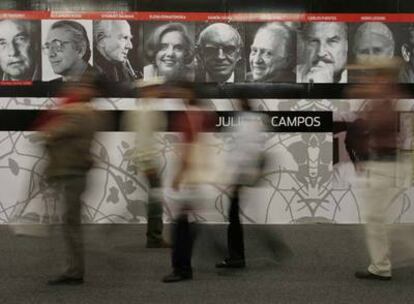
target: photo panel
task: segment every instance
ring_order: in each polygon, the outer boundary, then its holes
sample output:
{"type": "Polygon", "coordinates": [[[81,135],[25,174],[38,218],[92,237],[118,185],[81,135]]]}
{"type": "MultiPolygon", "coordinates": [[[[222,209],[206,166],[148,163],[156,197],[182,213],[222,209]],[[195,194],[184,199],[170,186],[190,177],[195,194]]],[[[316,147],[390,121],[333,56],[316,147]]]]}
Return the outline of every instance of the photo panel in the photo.
{"type": "MultiPolygon", "coordinates": [[[[372,69],[367,68],[373,64],[384,62],[389,59],[396,59],[397,61],[401,59],[401,46],[404,40],[404,32],[402,24],[398,23],[372,22],[366,22],[362,23],[352,23],[349,27],[349,62],[353,67],[349,72],[349,83],[367,83],[375,81],[370,77],[372,69]]],[[[398,82],[398,78],[392,81],[398,82]]]]}
{"type": "Polygon", "coordinates": [[[196,23],[196,82],[234,83],[245,82],[245,68],[246,64],[244,56],[245,34],[243,23],[218,23],[205,22],[205,23],[196,23]]]}
{"type": "Polygon", "coordinates": [[[140,60],[140,47],[141,43],[140,26],[140,22],[125,20],[95,20],[93,23],[93,31],[94,39],[93,43],[94,49],[94,67],[102,76],[106,81],[113,82],[130,82],[142,78],[142,74],[140,60]]]}
{"type": "Polygon", "coordinates": [[[79,81],[85,72],[93,70],[92,63],[93,52],[92,49],[92,21],[88,20],[42,20],[42,80],[55,82],[70,81],[79,81]]]}
{"type": "Polygon", "coordinates": [[[40,38],[41,34],[40,21],[36,20],[1,19],[0,22],[0,81],[37,81],[41,79],[41,51],[40,38]]]}
{"type": "Polygon", "coordinates": [[[402,60],[402,65],[398,77],[398,82],[403,83],[414,83],[414,23],[400,23],[399,26],[400,27],[398,33],[399,35],[396,36],[400,43],[397,47],[397,54],[400,53],[402,60]]]}
{"type": "Polygon", "coordinates": [[[297,38],[297,56],[296,79],[297,83],[348,83],[347,61],[348,57],[348,24],[343,22],[307,22],[301,24],[297,38]]]}
{"type": "Polygon", "coordinates": [[[296,35],[297,25],[292,22],[277,22],[257,23],[245,23],[245,42],[244,53],[246,65],[246,82],[267,83],[292,83],[296,82],[296,76],[295,72],[296,64],[296,35]]]}
{"type": "Polygon", "coordinates": [[[156,77],[164,77],[168,80],[175,80],[194,81],[195,73],[195,62],[194,58],[195,50],[195,27],[194,23],[168,22],[145,22],[143,31],[144,43],[143,58],[144,62],[143,73],[144,79],[150,79],[156,77]]]}

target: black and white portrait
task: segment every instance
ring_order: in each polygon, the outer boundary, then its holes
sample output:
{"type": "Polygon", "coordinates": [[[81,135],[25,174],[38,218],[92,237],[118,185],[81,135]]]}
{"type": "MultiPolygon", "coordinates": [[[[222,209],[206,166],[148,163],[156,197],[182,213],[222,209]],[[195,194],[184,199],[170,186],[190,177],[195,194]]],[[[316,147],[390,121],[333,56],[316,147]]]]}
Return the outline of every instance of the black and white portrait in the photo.
{"type": "Polygon", "coordinates": [[[243,24],[237,23],[206,23],[197,27],[196,48],[196,58],[197,62],[196,77],[196,82],[213,82],[224,83],[245,82],[245,65],[243,57],[244,39],[244,28],[243,24]]]}
{"type": "Polygon", "coordinates": [[[404,83],[414,83],[414,23],[405,23],[401,25],[401,45],[400,50],[403,61],[403,65],[399,74],[399,82],[404,83]]]}
{"type": "Polygon", "coordinates": [[[401,25],[397,24],[378,22],[367,22],[363,23],[357,23],[350,25],[350,63],[362,67],[354,69],[349,72],[350,82],[355,83],[369,81],[369,78],[363,76],[369,72],[368,69],[364,69],[363,66],[374,65],[379,62],[396,58],[400,58],[401,51],[400,33],[401,25]]]}
{"type": "Polygon", "coordinates": [[[98,20],[93,22],[94,60],[94,67],[107,81],[118,82],[126,82],[135,80],[141,78],[138,59],[139,31],[139,23],[125,20],[98,20]]]}
{"type": "Polygon", "coordinates": [[[172,22],[168,23],[152,22],[144,24],[144,39],[145,43],[144,48],[145,59],[144,70],[144,79],[148,79],[159,76],[164,77],[168,80],[179,80],[194,81],[194,38],[195,28],[193,23],[182,23],[172,22]]]}
{"type": "Polygon", "coordinates": [[[272,22],[268,23],[253,23],[245,25],[246,36],[245,55],[248,63],[247,68],[246,81],[251,82],[296,82],[295,68],[296,66],[296,33],[294,25],[290,23],[278,22],[272,22]]]}
{"type": "Polygon", "coordinates": [[[298,83],[347,83],[347,71],[346,67],[348,54],[348,24],[341,22],[310,22],[303,23],[300,31],[298,35],[298,63],[296,71],[298,83]]]}
{"type": "Polygon", "coordinates": [[[43,68],[42,66],[43,75],[42,79],[45,81],[79,81],[84,73],[92,72],[92,50],[91,46],[92,36],[92,22],[87,20],[42,20],[42,46],[43,54],[42,58],[43,68]]]}
{"type": "Polygon", "coordinates": [[[0,80],[7,81],[33,81],[40,80],[41,76],[40,53],[40,21],[20,20],[12,20],[2,19],[0,23],[0,80]]]}

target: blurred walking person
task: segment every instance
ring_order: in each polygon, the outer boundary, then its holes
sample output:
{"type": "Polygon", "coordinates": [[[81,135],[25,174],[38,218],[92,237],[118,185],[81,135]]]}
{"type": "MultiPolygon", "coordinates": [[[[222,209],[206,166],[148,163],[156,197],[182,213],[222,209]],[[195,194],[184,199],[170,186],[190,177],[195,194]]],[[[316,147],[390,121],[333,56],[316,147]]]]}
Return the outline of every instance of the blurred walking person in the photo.
{"type": "Polygon", "coordinates": [[[262,114],[253,112],[248,99],[240,100],[241,110],[238,114],[237,124],[233,129],[235,138],[234,149],[226,163],[227,164],[226,171],[231,172],[230,181],[232,188],[230,196],[229,216],[229,223],[227,233],[227,239],[228,255],[223,260],[216,264],[216,268],[245,268],[245,262],[244,241],[242,224],[240,220],[240,203],[243,187],[254,186],[258,179],[262,168],[264,164],[264,155],[263,151],[264,139],[263,133],[265,120],[262,114]]]}
{"type": "Polygon", "coordinates": [[[193,275],[191,262],[194,242],[196,237],[195,224],[190,222],[190,217],[194,211],[202,206],[203,196],[203,186],[208,182],[211,175],[212,167],[209,161],[209,155],[210,151],[207,143],[203,140],[204,132],[211,131],[213,124],[213,116],[210,111],[202,111],[198,100],[195,99],[192,89],[184,84],[174,88],[177,97],[182,98],[188,102],[187,111],[177,114],[173,122],[173,129],[181,134],[181,142],[179,146],[180,160],[179,166],[172,183],[172,187],[180,197],[176,204],[173,229],[172,234],[172,255],[171,257],[173,270],[171,274],[164,277],[162,282],[169,283],[192,279],[193,275]]]}
{"type": "Polygon", "coordinates": [[[63,221],[63,234],[67,257],[66,265],[63,273],[49,281],[48,285],[59,285],[64,284],[73,285],[82,284],[85,272],[83,241],[81,226],[81,197],[86,188],[87,175],[93,164],[90,148],[99,121],[90,102],[98,94],[93,75],[84,75],[81,82],[76,85],[76,91],[72,84],[64,88],[65,99],[55,112],[41,118],[38,124],[38,130],[42,131],[49,160],[45,173],[46,177],[50,185],[60,194],[64,208],[63,221]]]}
{"type": "Polygon", "coordinates": [[[126,128],[135,133],[135,150],[132,160],[139,171],[144,173],[149,186],[148,188],[146,248],[167,248],[171,246],[163,239],[163,208],[164,202],[162,190],[162,183],[159,170],[160,166],[160,157],[162,152],[156,146],[155,132],[165,131],[167,122],[165,114],[161,111],[156,111],[155,106],[157,102],[157,98],[161,98],[164,90],[162,86],[164,82],[163,78],[155,78],[139,82],[140,92],[140,98],[135,111],[130,111],[125,118],[126,128]]]}
{"type": "Polygon", "coordinates": [[[399,66],[392,60],[387,60],[380,57],[368,64],[362,67],[365,73],[363,81],[378,84],[366,87],[356,86],[349,89],[348,93],[363,93],[367,96],[366,105],[351,127],[353,138],[348,138],[348,149],[353,156],[356,172],[354,187],[361,199],[362,216],[365,223],[365,232],[366,242],[370,258],[370,264],[367,269],[355,272],[355,277],[359,279],[382,280],[390,280],[392,276],[391,253],[387,225],[387,209],[393,198],[398,192],[403,178],[398,169],[398,123],[399,119],[395,107],[396,102],[393,98],[398,93],[396,87],[391,85],[397,78],[399,66]]]}

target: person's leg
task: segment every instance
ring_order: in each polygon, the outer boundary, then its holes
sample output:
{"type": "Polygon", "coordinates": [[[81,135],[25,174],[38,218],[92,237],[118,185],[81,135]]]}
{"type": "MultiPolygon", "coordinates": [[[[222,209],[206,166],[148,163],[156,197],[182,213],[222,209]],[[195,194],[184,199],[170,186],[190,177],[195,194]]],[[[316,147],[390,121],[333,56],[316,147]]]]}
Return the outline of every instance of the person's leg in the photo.
{"type": "Polygon", "coordinates": [[[241,187],[240,185],[236,185],[232,193],[230,198],[229,215],[229,224],[227,230],[227,238],[228,256],[223,260],[217,263],[216,266],[218,268],[241,268],[245,267],[244,244],[243,228],[240,219],[240,214],[239,199],[241,187]]]}
{"type": "Polygon", "coordinates": [[[229,209],[229,222],[227,240],[228,243],[229,257],[230,260],[239,261],[244,261],[245,258],[244,253],[244,244],[243,229],[240,221],[240,217],[239,213],[240,211],[239,202],[239,198],[241,187],[236,185],[231,201],[229,209]]]}
{"type": "Polygon", "coordinates": [[[189,223],[187,214],[183,212],[177,218],[173,225],[172,232],[172,253],[171,258],[173,273],[163,278],[163,282],[169,283],[170,282],[175,282],[183,280],[192,279],[192,268],[191,263],[194,238],[193,224],[189,223]]]}
{"type": "Polygon", "coordinates": [[[58,179],[57,186],[62,192],[64,209],[63,220],[63,236],[66,253],[66,261],[64,270],[62,274],[48,281],[48,285],[75,284],[83,284],[84,268],[84,257],[83,240],[81,228],[81,202],[80,198],[85,189],[86,183],[86,176],[70,176],[68,177],[62,177],[58,179]]]}
{"type": "Polygon", "coordinates": [[[192,252],[192,248],[193,238],[191,230],[191,225],[188,220],[188,216],[186,214],[182,214],[177,220],[175,224],[174,231],[174,240],[172,256],[172,263],[174,271],[178,273],[182,273],[187,274],[192,273],[191,260],[192,252]]]}
{"type": "MultiPolygon", "coordinates": [[[[388,232],[386,226],[386,209],[391,200],[396,188],[395,181],[395,164],[391,162],[368,162],[367,167],[368,171],[368,175],[365,186],[360,192],[361,193],[363,217],[366,222],[365,229],[366,242],[370,258],[370,264],[365,275],[369,277],[371,274],[387,279],[391,277],[391,270],[390,249],[388,239],[388,232]]],[[[364,278],[364,274],[360,272],[355,275],[360,278],[364,278]]]]}
{"type": "Polygon", "coordinates": [[[162,192],[159,177],[155,174],[148,174],[147,176],[149,184],[149,189],[147,209],[147,231],[146,235],[147,239],[146,248],[153,248],[168,247],[168,244],[164,241],[163,236],[163,205],[162,192]]]}
{"type": "Polygon", "coordinates": [[[67,277],[82,278],[84,274],[84,258],[83,237],[81,229],[81,196],[85,189],[86,185],[86,176],[72,176],[64,179],[64,202],[65,206],[64,225],[63,234],[64,232],[64,240],[67,248],[68,254],[66,269],[64,273],[67,277]]]}

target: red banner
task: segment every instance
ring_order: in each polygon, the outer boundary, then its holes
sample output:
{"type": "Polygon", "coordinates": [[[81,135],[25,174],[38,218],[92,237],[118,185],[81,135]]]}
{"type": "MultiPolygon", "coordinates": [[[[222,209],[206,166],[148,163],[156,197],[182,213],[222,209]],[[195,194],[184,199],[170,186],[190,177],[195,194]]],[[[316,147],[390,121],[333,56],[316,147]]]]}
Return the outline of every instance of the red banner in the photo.
{"type": "Polygon", "coordinates": [[[279,21],[302,22],[372,22],[376,21],[383,22],[414,22],[414,14],[320,14],[298,13],[239,13],[203,12],[150,12],[104,11],[100,12],[92,11],[88,12],[78,11],[24,11],[0,10],[0,19],[28,19],[32,20],[41,19],[87,19],[91,20],[100,19],[114,19],[129,20],[152,21],[172,21],[189,22],[193,21],[228,22],[266,22],[279,21]]]}
{"type": "Polygon", "coordinates": [[[6,81],[2,80],[4,81],[0,81],[0,86],[28,86],[32,85],[33,82],[31,81],[6,81]]]}

